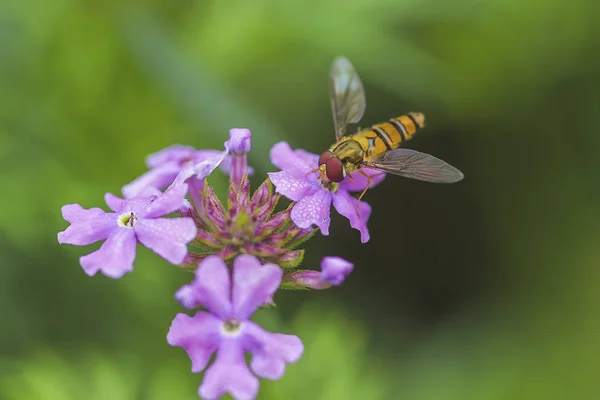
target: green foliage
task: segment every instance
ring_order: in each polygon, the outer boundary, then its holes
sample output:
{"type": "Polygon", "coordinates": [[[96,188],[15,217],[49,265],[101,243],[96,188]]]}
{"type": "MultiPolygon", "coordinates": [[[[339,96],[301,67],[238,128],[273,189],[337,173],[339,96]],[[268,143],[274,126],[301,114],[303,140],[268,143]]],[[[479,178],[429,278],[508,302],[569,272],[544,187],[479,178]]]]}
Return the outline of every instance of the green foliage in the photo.
{"type": "MultiPolygon", "coordinates": [[[[323,400],[364,399],[368,398],[373,400],[388,399],[391,393],[392,383],[383,362],[372,355],[368,354],[368,339],[366,333],[359,322],[350,318],[344,313],[326,306],[317,304],[309,304],[303,308],[292,324],[292,330],[302,338],[305,345],[305,352],[301,360],[296,364],[288,367],[286,375],[278,382],[265,381],[262,385],[262,399],[308,399],[323,400]]],[[[297,294],[305,297],[307,293],[297,294]]]]}
{"type": "MultiPolygon", "coordinates": [[[[0,378],[0,397],[9,400],[27,400],[32,399],[63,400],[96,399],[127,400],[135,398],[156,399],[174,398],[179,399],[197,399],[195,386],[200,384],[202,377],[189,372],[189,361],[183,351],[179,351],[171,357],[158,360],[151,365],[145,364],[139,354],[129,352],[121,355],[107,354],[97,349],[79,349],[68,356],[62,356],[53,351],[47,349],[34,351],[29,357],[20,360],[0,359],[0,367],[3,363],[11,366],[0,378]]],[[[307,347],[303,358],[297,364],[288,366],[289,374],[279,382],[263,381],[259,399],[361,399],[367,397],[374,400],[385,399],[384,393],[389,389],[384,378],[371,370],[373,360],[366,353],[367,349],[364,331],[356,321],[349,320],[336,310],[323,311],[320,307],[313,305],[306,307],[293,323],[290,329],[274,316],[275,308],[263,312],[262,323],[277,331],[294,331],[301,335],[307,347]]]]}

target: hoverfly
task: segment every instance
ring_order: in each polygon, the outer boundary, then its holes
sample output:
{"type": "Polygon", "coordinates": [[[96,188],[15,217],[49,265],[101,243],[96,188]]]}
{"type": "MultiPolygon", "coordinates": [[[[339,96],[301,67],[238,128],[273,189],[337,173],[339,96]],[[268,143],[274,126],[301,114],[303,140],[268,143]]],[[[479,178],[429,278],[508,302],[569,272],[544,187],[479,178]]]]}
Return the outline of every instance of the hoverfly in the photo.
{"type": "Polygon", "coordinates": [[[403,142],[412,138],[424,125],[424,114],[415,112],[409,113],[359,131],[353,135],[345,136],[348,124],[359,122],[365,112],[366,102],[364,88],[357,73],[349,60],[344,57],[334,59],[330,72],[330,97],[334,122],[336,141],[326,152],[322,153],[319,159],[319,167],[313,172],[319,172],[322,183],[326,185],[342,182],[347,175],[357,171],[366,177],[370,182],[358,198],[359,202],[372,182],[372,178],[361,169],[368,168],[392,174],[419,180],[437,183],[453,183],[461,180],[464,176],[458,169],[433,156],[410,149],[398,148],[403,142]]]}

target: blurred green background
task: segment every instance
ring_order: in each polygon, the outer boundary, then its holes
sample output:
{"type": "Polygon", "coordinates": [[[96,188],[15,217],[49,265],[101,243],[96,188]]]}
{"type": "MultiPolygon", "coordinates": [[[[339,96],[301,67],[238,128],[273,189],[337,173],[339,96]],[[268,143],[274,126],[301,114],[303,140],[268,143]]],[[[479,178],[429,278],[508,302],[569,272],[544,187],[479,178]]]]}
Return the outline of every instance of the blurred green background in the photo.
{"type": "MultiPolygon", "coordinates": [[[[146,1],[5,0],[0,3],[0,200],[0,398],[13,400],[126,399],[194,399],[202,376],[193,374],[184,350],[168,346],[165,337],[173,315],[182,310],[172,297],[175,290],[191,278],[140,247],[135,272],[118,281],[84,275],[77,258],[92,249],[57,245],[56,233],[67,226],[59,214],[64,203],[103,207],[104,192],[115,192],[144,171],[144,156],[176,142],[202,148],[220,148],[231,126],[253,129],[252,164],[257,170],[254,186],[271,170],[267,151],[279,139],[320,154],[333,140],[327,78],[330,62],[340,54],[352,59],[367,90],[367,110],[362,127],[412,110],[426,113],[428,127],[406,146],[433,154],[462,169],[467,179],[453,186],[433,185],[391,177],[365,197],[374,210],[370,223],[371,241],[363,246],[344,218],[334,217],[330,237],[319,236],[308,244],[305,267],[317,268],[322,255],[341,255],[357,265],[346,284],[327,292],[279,293],[277,310],[262,311],[258,317],[269,328],[302,336],[307,352],[280,382],[262,382],[260,399],[405,399],[409,400],[528,399],[600,399],[600,290],[600,55],[600,6],[593,0],[498,0],[312,0],[146,1]]],[[[224,187],[226,176],[215,174],[213,182],[224,187]]]]}

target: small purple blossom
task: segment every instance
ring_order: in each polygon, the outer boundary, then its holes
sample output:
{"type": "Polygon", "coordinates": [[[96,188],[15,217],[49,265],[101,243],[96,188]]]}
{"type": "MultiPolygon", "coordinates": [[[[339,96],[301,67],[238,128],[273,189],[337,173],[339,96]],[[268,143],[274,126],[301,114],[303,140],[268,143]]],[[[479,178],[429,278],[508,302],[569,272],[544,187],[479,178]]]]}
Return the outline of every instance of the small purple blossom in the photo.
{"type": "Polygon", "coordinates": [[[196,150],[191,147],[178,145],[173,145],[162,150],[147,157],[146,164],[151,169],[122,188],[122,192],[125,198],[132,198],[144,193],[149,188],[162,189],[171,184],[180,172],[187,167],[191,167],[207,160],[218,158],[222,152],[215,150],[196,150]]]}
{"type": "Polygon", "coordinates": [[[197,230],[193,220],[189,218],[159,218],[184,207],[187,184],[168,187],[164,194],[136,197],[125,201],[109,193],[105,194],[105,201],[113,213],[108,213],[99,208],[85,209],[76,203],[63,206],[62,210],[63,218],[71,224],[66,230],[58,233],[58,242],[76,245],[86,245],[106,239],[102,246],[96,251],[80,258],[81,265],[86,273],[91,276],[99,272],[110,278],[120,278],[126,273],[132,271],[136,252],[136,243],[139,242],[173,264],[181,264],[187,253],[187,244],[195,238],[197,230]]]}
{"type": "Polygon", "coordinates": [[[310,289],[327,289],[332,286],[338,286],[342,284],[345,279],[353,270],[353,264],[339,257],[330,256],[324,257],[321,263],[321,271],[307,270],[294,271],[286,273],[283,279],[282,286],[297,289],[303,288],[310,289]]]}
{"type": "MultiPolygon", "coordinates": [[[[226,151],[210,150],[196,150],[190,146],[174,145],[166,148],[147,157],[146,164],[150,170],[122,188],[122,192],[125,198],[130,198],[138,196],[146,192],[149,188],[162,189],[172,183],[178,176],[183,181],[195,176],[200,182],[219,166],[228,174],[232,166],[232,160],[229,153],[237,153],[247,149],[246,154],[250,148],[250,131],[246,129],[239,129],[235,128],[230,130],[230,138],[224,145],[226,151]]],[[[195,188],[191,185],[190,190],[195,188]]],[[[249,173],[253,173],[250,168],[249,173]]]]}
{"type": "MultiPolygon", "coordinates": [[[[232,129],[226,147],[230,155],[230,188],[226,204],[223,204],[215,194],[210,184],[203,182],[201,193],[190,188],[189,194],[194,200],[194,208],[188,207],[181,211],[181,215],[194,217],[199,229],[197,239],[194,244],[198,252],[191,252],[186,259],[186,266],[194,270],[200,261],[210,255],[218,255],[227,263],[240,254],[248,254],[256,256],[264,263],[272,263],[286,269],[297,267],[303,259],[304,250],[295,248],[314,234],[313,228],[299,228],[292,222],[289,209],[277,213],[273,212],[281,195],[273,194],[272,185],[268,178],[251,196],[248,176],[247,153],[252,145],[250,131],[243,129],[232,129]]],[[[181,174],[175,181],[199,182],[197,179],[188,179],[188,175],[181,174]]]]}
{"type": "MultiPolygon", "coordinates": [[[[367,187],[369,181],[361,174],[349,175],[341,184],[333,183],[324,186],[319,178],[319,174],[310,172],[318,168],[318,156],[302,150],[293,150],[286,142],[280,142],[271,149],[271,162],[283,171],[268,174],[275,187],[277,192],[295,202],[291,212],[291,218],[298,227],[305,228],[316,225],[324,235],[329,235],[330,215],[330,208],[332,203],[336,210],[350,221],[351,227],[357,229],[361,234],[361,242],[365,243],[370,239],[367,224],[372,208],[362,200],[359,204],[357,199],[351,196],[347,191],[361,191],[367,187]]],[[[385,174],[378,171],[363,169],[373,180],[371,187],[383,180],[385,174]]]]}
{"type": "Polygon", "coordinates": [[[173,321],[167,337],[168,344],[182,347],[188,354],[192,362],[192,372],[199,372],[206,368],[213,353],[217,353],[214,363],[207,370],[199,390],[199,395],[204,399],[215,399],[227,393],[237,400],[247,400],[254,399],[258,393],[259,381],[251,372],[260,377],[275,380],[282,377],[287,363],[295,363],[303,354],[303,344],[297,336],[271,333],[266,331],[249,319],[259,306],[270,301],[281,282],[283,272],[278,266],[271,264],[261,265],[257,259],[248,255],[240,255],[234,260],[232,278],[227,267],[221,258],[214,256],[207,257],[197,268],[194,281],[189,285],[184,286],[176,295],[186,308],[201,305],[207,308],[209,312],[199,311],[193,317],[183,314],[178,314],[173,321]],[[243,356],[246,351],[253,354],[249,369],[243,356]]]}
{"type": "Polygon", "coordinates": [[[352,272],[353,268],[353,264],[345,260],[340,257],[332,256],[324,257],[321,264],[321,279],[330,282],[332,285],[337,286],[341,285],[347,276],[352,272]]]}

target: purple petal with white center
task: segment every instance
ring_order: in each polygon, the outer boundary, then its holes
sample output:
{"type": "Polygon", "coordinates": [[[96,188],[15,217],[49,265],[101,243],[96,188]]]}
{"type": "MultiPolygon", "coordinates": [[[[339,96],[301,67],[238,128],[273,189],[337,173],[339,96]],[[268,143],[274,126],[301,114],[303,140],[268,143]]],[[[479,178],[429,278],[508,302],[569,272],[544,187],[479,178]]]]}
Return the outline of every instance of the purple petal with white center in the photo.
{"type": "Polygon", "coordinates": [[[270,152],[271,163],[282,170],[287,172],[296,177],[304,180],[312,169],[317,168],[318,156],[313,164],[308,156],[311,153],[302,152],[298,153],[291,148],[287,142],[279,142],[273,146],[270,152]]]}
{"type": "MultiPolygon", "coordinates": [[[[363,191],[369,184],[368,180],[362,173],[356,172],[346,178],[342,184],[344,190],[351,191],[363,191]]],[[[384,172],[366,168],[360,169],[372,178],[372,182],[369,188],[372,188],[378,184],[384,179],[386,174],[384,172]]]]}
{"type": "Polygon", "coordinates": [[[253,355],[251,366],[252,370],[259,376],[273,380],[279,379],[284,375],[286,363],[294,363],[298,361],[304,352],[304,347],[300,338],[294,335],[290,335],[271,333],[266,331],[256,324],[252,322],[247,322],[245,334],[250,340],[244,341],[250,345],[248,349],[253,355]]]}
{"type": "Polygon", "coordinates": [[[187,244],[196,237],[197,229],[193,219],[187,218],[169,218],[147,219],[140,219],[135,225],[134,229],[139,242],[159,255],[171,263],[176,265],[182,263],[188,251],[187,244]]]}
{"type": "Polygon", "coordinates": [[[173,182],[182,168],[177,162],[170,162],[158,166],[146,172],[128,184],[123,186],[121,190],[122,193],[125,198],[131,198],[142,195],[149,188],[162,189],[173,182]]]}
{"type": "Polygon", "coordinates": [[[353,268],[353,264],[339,257],[333,257],[324,257],[321,263],[321,279],[329,282],[333,285],[337,286],[342,284],[346,277],[352,272],[353,268]]]}
{"type": "Polygon", "coordinates": [[[67,229],[58,233],[57,238],[59,243],[63,243],[77,245],[87,245],[100,240],[106,239],[113,230],[118,228],[117,223],[117,215],[112,213],[107,213],[98,208],[93,208],[88,210],[84,209],[78,204],[70,204],[62,207],[63,218],[72,224],[67,229]]]}
{"type": "Polygon", "coordinates": [[[225,146],[228,151],[232,153],[248,153],[251,148],[251,131],[247,129],[238,128],[234,128],[229,131],[230,138],[225,144],[225,146]]]}
{"type": "Polygon", "coordinates": [[[80,258],[80,263],[86,273],[90,276],[92,276],[99,272],[110,278],[116,279],[121,278],[124,274],[133,270],[133,262],[135,258],[136,250],[136,242],[134,230],[127,228],[116,228],[108,237],[101,247],[96,251],[80,258]]]}
{"type": "Polygon", "coordinates": [[[358,213],[357,208],[358,200],[350,195],[348,192],[341,190],[333,194],[333,204],[338,213],[346,217],[350,222],[351,227],[360,231],[361,235],[361,242],[364,243],[368,242],[370,238],[369,232],[367,226],[367,222],[371,213],[371,207],[362,200],[358,206],[358,213]]]}
{"type": "Polygon", "coordinates": [[[178,314],[173,320],[167,336],[167,342],[172,346],[177,346],[181,347],[186,351],[190,358],[192,363],[192,372],[196,373],[202,371],[207,365],[211,356],[218,348],[220,341],[220,325],[222,322],[215,316],[209,313],[200,311],[192,317],[182,313],[178,314]]]}
{"type": "Polygon", "coordinates": [[[276,172],[268,173],[269,178],[275,187],[277,193],[281,194],[289,199],[293,201],[298,201],[304,197],[312,194],[319,189],[319,187],[295,176],[286,171],[276,172]]]}
{"type": "Polygon", "coordinates": [[[189,146],[177,145],[173,145],[166,148],[155,153],[151,154],[146,157],[146,165],[150,168],[156,168],[164,164],[175,161],[179,162],[184,159],[191,158],[195,155],[196,151],[195,149],[189,146]]]}
{"type": "Polygon", "coordinates": [[[223,320],[230,318],[232,315],[231,292],[231,284],[229,271],[223,260],[217,256],[207,256],[199,265],[195,272],[195,278],[192,284],[197,292],[197,296],[201,299],[202,304],[213,313],[218,315],[223,320]]]}
{"type": "Polygon", "coordinates": [[[281,268],[273,264],[269,264],[261,265],[258,259],[249,255],[240,255],[234,260],[233,271],[233,288],[232,293],[233,313],[238,320],[247,320],[254,312],[257,308],[269,300],[279,287],[283,274],[281,268]]]}
{"type": "Polygon", "coordinates": [[[259,381],[250,371],[245,362],[244,355],[244,351],[238,338],[224,337],[219,348],[215,362],[209,367],[205,373],[203,382],[199,389],[199,395],[204,399],[217,399],[228,392],[235,400],[252,400],[257,396],[259,387],[259,381]]]}
{"type": "Polygon", "coordinates": [[[308,228],[313,224],[319,227],[323,235],[329,235],[330,215],[330,208],[332,200],[332,196],[331,193],[325,190],[319,190],[315,193],[301,199],[294,205],[291,211],[291,219],[299,228],[308,228]]]}
{"type": "Polygon", "coordinates": [[[162,195],[154,198],[154,200],[145,207],[139,209],[138,212],[139,216],[145,218],[153,218],[163,216],[182,208],[185,204],[185,198],[188,188],[188,184],[176,182],[169,186],[162,195]]]}

